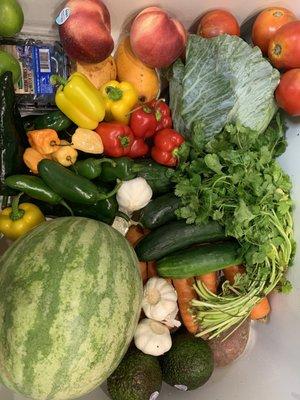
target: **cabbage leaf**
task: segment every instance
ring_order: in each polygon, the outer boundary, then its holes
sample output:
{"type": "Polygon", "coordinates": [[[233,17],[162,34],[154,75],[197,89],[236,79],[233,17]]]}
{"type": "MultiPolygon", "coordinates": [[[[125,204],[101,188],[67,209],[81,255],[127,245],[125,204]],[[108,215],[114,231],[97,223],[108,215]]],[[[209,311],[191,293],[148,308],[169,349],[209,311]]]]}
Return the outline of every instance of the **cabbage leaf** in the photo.
{"type": "Polygon", "coordinates": [[[170,84],[170,97],[175,129],[179,130],[187,137],[186,131],[192,132],[194,124],[200,125],[206,138],[211,138],[220,132],[228,124],[233,124],[247,128],[260,133],[265,131],[276,112],[277,108],[274,98],[274,92],[279,82],[280,75],[263,56],[259,48],[250,46],[242,39],[236,36],[224,35],[209,39],[202,38],[196,35],[190,35],[187,46],[185,66],[180,60],[173,65],[173,72],[170,84]]]}

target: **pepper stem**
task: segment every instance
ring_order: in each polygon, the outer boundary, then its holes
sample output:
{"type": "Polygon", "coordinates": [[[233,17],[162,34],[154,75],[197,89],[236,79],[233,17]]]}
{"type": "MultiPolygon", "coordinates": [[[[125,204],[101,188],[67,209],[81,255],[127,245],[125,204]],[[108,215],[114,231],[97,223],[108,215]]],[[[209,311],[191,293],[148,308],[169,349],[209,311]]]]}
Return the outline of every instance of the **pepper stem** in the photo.
{"type": "Polygon", "coordinates": [[[113,196],[117,193],[123,182],[122,181],[118,183],[113,190],[106,194],[99,193],[98,197],[98,201],[107,199],[113,196]]]}
{"type": "Polygon", "coordinates": [[[108,163],[112,165],[114,167],[116,167],[116,162],[114,160],[107,158],[101,158],[103,159],[95,160],[95,162],[98,166],[104,163],[108,163]]]}
{"type": "Polygon", "coordinates": [[[14,198],[12,202],[12,211],[10,214],[10,218],[12,221],[16,221],[20,219],[24,216],[25,212],[25,211],[19,208],[19,203],[20,199],[23,194],[24,193],[20,193],[18,196],[14,197],[14,198]]]}
{"type": "Polygon", "coordinates": [[[50,79],[50,81],[51,85],[55,86],[60,85],[66,86],[66,85],[68,82],[68,80],[58,75],[52,75],[50,79]]]}
{"type": "Polygon", "coordinates": [[[71,216],[74,216],[73,210],[71,208],[64,200],[61,200],[60,204],[66,208],[70,213],[71,216]]]}
{"type": "Polygon", "coordinates": [[[129,138],[126,136],[120,136],[119,139],[121,146],[125,148],[129,146],[130,142],[129,138]]]}
{"type": "Polygon", "coordinates": [[[113,101],[118,101],[122,99],[123,95],[123,91],[116,87],[111,86],[107,86],[109,87],[106,87],[106,92],[108,96],[109,99],[113,101]]]}

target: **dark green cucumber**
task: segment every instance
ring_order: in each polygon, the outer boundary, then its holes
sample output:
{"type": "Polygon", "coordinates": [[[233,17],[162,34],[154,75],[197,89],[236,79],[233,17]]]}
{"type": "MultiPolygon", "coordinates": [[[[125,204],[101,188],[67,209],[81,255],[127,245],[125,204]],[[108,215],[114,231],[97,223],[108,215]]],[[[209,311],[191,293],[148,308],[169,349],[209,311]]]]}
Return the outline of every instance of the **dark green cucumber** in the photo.
{"type": "Polygon", "coordinates": [[[158,228],[153,231],[139,242],[135,248],[135,250],[140,261],[149,261],[158,260],[174,252],[188,247],[195,244],[208,242],[225,239],[225,234],[224,229],[216,222],[213,221],[203,225],[186,224],[186,222],[182,220],[169,223],[158,228]]]}
{"type": "Polygon", "coordinates": [[[140,222],[145,228],[152,229],[156,228],[174,220],[176,220],[176,216],[175,212],[178,208],[180,204],[180,199],[173,194],[167,194],[162,196],[158,197],[152,201],[142,210],[140,218],[140,222]]]}
{"type": "Polygon", "coordinates": [[[158,164],[152,160],[146,159],[142,160],[136,161],[133,167],[133,171],[136,171],[138,176],[144,178],[151,187],[155,194],[163,194],[171,191],[173,186],[171,179],[173,172],[174,174],[174,169],[158,164]]]}
{"type": "Polygon", "coordinates": [[[226,242],[210,244],[205,244],[198,247],[171,254],[158,261],[157,266],[157,271],[159,276],[177,279],[188,278],[202,275],[221,270],[222,269],[234,265],[238,265],[243,262],[243,258],[241,257],[239,244],[235,241],[228,241],[226,242]]]}

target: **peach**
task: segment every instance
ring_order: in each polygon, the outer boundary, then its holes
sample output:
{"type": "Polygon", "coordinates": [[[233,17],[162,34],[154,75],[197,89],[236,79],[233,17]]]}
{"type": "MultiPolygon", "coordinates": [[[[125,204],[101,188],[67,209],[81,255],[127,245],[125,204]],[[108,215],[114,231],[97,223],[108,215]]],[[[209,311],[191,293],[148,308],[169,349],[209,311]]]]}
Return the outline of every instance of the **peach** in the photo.
{"type": "Polygon", "coordinates": [[[70,10],[70,15],[59,27],[59,31],[61,42],[65,51],[71,59],[79,62],[92,63],[97,63],[102,61],[109,57],[113,50],[114,44],[111,34],[110,14],[104,3],[100,0],[71,0],[64,6],[70,10]]]}
{"type": "Polygon", "coordinates": [[[153,68],[159,68],[166,67],[173,63],[176,59],[182,55],[187,41],[187,33],[183,25],[177,20],[171,17],[162,9],[158,7],[149,7],[140,12],[133,22],[130,34],[130,39],[132,48],[137,57],[144,63],[153,68]]]}

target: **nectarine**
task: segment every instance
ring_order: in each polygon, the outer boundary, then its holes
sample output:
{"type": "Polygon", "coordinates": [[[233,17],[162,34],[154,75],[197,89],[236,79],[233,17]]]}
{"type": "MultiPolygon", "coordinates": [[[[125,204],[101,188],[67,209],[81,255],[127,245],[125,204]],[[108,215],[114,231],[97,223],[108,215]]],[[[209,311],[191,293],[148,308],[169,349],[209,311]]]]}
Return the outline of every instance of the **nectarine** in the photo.
{"type": "Polygon", "coordinates": [[[177,20],[170,17],[163,9],[156,7],[148,7],[136,16],[131,28],[130,39],[132,48],[137,57],[144,63],[153,68],[159,68],[166,67],[173,63],[183,53],[186,43],[187,37],[187,33],[183,25],[177,20]]]}
{"type": "Polygon", "coordinates": [[[67,10],[66,17],[60,22],[59,31],[61,42],[65,51],[71,59],[79,62],[96,63],[103,61],[110,55],[114,47],[114,43],[111,34],[110,15],[108,10],[101,0],[70,0],[66,5],[65,10],[67,10]]]}

